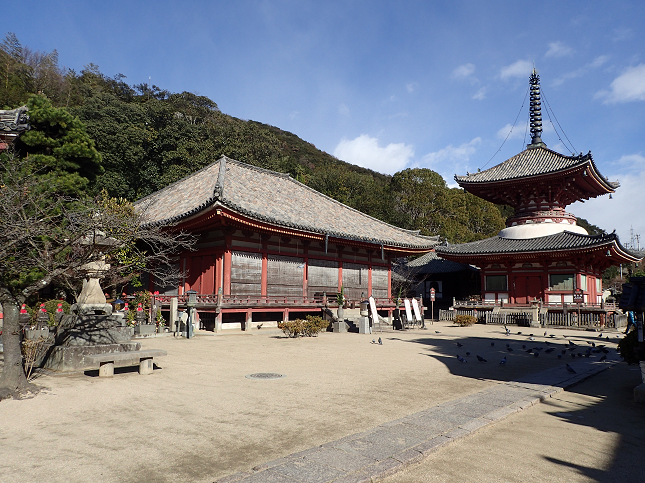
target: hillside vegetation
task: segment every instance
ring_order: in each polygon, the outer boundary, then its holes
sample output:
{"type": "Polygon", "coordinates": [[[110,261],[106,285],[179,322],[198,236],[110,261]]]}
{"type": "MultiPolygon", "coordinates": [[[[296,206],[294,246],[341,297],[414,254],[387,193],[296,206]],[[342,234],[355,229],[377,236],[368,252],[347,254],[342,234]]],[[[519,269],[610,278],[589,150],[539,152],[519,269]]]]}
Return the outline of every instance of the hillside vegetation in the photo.
{"type": "Polygon", "coordinates": [[[63,108],[83,123],[101,157],[102,171],[91,179],[86,192],[93,195],[104,189],[112,196],[136,200],[194,172],[224,155],[256,166],[287,173],[302,183],[363,212],[397,226],[417,230],[426,235],[440,235],[452,243],[471,241],[495,235],[504,225],[504,217],[498,207],[458,189],[449,189],[440,174],[424,168],[407,169],[390,176],[344,162],[324,152],[293,134],[260,122],[239,119],[221,112],[214,100],[188,92],[173,93],[154,85],[129,85],[121,74],[110,77],[102,73],[97,65],[89,64],[79,72],[59,67],[57,52],[37,52],[22,46],[17,37],[9,32],[0,46],[0,108],[11,109],[24,104],[34,95],[46,96],[54,108],[63,108]]]}

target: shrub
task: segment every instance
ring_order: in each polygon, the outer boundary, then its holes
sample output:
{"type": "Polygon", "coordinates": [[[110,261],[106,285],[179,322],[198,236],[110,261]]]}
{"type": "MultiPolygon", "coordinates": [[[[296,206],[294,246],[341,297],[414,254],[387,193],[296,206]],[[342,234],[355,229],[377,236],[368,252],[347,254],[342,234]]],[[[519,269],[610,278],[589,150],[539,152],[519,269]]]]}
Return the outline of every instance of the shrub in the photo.
{"type": "Polygon", "coordinates": [[[629,364],[638,364],[640,360],[635,350],[638,345],[638,340],[637,336],[638,332],[636,329],[632,329],[629,333],[622,338],[618,344],[618,348],[620,355],[623,360],[629,364]]]}
{"type": "Polygon", "coordinates": [[[327,330],[329,323],[319,316],[307,316],[306,320],[298,319],[291,321],[284,321],[279,323],[278,326],[287,337],[294,338],[303,336],[310,337],[315,337],[321,332],[327,330]]]}
{"type": "Polygon", "coordinates": [[[471,315],[457,315],[454,320],[455,324],[463,327],[470,326],[476,323],[477,321],[476,317],[475,317],[471,315]]]}

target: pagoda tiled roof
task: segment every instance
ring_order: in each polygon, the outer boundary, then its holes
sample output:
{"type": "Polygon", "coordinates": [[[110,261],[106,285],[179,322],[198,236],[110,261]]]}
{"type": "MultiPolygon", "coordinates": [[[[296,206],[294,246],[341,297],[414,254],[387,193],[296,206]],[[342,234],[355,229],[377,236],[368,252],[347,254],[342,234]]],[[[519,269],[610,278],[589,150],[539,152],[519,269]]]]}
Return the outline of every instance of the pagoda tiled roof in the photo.
{"type": "Polygon", "coordinates": [[[469,173],[465,176],[455,176],[455,180],[460,184],[481,184],[522,179],[560,172],[587,165],[591,166],[599,179],[611,191],[620,186],[618,182],[610,182],[600,175],[596,167],[590,152],[585,155],[566,156],[542,146],[534,146],[526,149],[520,153],[493,167],[477,173],[469,173]]]}
{"type": "Polygon", "coordinates": [[[637,253],[622,247],[615,233],[595,235],[586,235],[565,231],[553,235],[524,239],[508,239],[497,236],[482,240],[468,243],[454,245],[438,246],[434,249],[441,256],[473,256],[549,252],[592,249],[598,249],[613,244],[619,252],[632,261],[640,260],[641,256],[637,253]]]}
{"type": "Polygon", "coordinates": [[[419,232],[402,229],[378,220],[322,194],[292,178],[289,174],[280,173],[252,166],[223,156],[217,161],[194,173],[136,202],[136,210],[143,210],[146,221],[151,224],[162,225],[175,224],[207,210],[218,207],[228,209],[250,219],[273,225],[335,238],[359,241],[386,246],[416,249],[430,249],[440,242],[438,237],[421,236],[419,232]]]}

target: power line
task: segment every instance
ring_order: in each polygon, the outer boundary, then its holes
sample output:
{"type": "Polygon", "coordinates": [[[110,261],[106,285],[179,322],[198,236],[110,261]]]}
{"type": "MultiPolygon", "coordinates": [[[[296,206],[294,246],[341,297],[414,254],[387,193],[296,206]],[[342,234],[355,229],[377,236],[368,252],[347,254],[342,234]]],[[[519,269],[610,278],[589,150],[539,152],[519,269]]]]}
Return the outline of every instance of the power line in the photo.
{"type": "Polygon", "coordinates": [[[481,169],[485,168],[495,156],[499,153],[511,134],[515,126],[524,106],[526,99],[528,95],[529,90],[528,87],[521,107],[515,120],[514,123],[506,137],[499,148],[481,169]]]}
{"type": "Polygon", "coordinates": [[[561,126],[544,93],[544,90],[542,90],[542,96],[546,102],[547,108],[547,114],[556,134],[558,138],[565,148],[569,150],[571,154],[575,155],[577,151],[569,139],[561,126]],[[562,133],[569,143],[573,151],[567,146],[560,136],[551,119],[549,112],[551,112],[562,133]]]}

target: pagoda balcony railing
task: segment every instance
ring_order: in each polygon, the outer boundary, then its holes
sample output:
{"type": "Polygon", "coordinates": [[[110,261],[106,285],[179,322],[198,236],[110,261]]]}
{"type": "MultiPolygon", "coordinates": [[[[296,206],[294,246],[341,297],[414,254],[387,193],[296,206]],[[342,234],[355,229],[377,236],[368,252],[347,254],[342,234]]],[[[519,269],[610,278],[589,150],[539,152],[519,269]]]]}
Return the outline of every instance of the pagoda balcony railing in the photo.
{"type": "Polygon", "coordinates": [[[453,305],[455,309],[463,307],[474,308],[490,308],[497,307],[520,308],[532,308],[539,305],[539,306],[551,308],[563,308],[565,307],[570,310],[577,310],[578,307],[585,308],[603,308],[607,310],[615,310],[618,308],[616,304],[607,302],[602,304],[582,303],[578,304],[572,303],[559,303],[555,302],[541,303],[537,302],[521,304],[488,300],[464,300],[462,301],[454,301],[453,305]]]}

